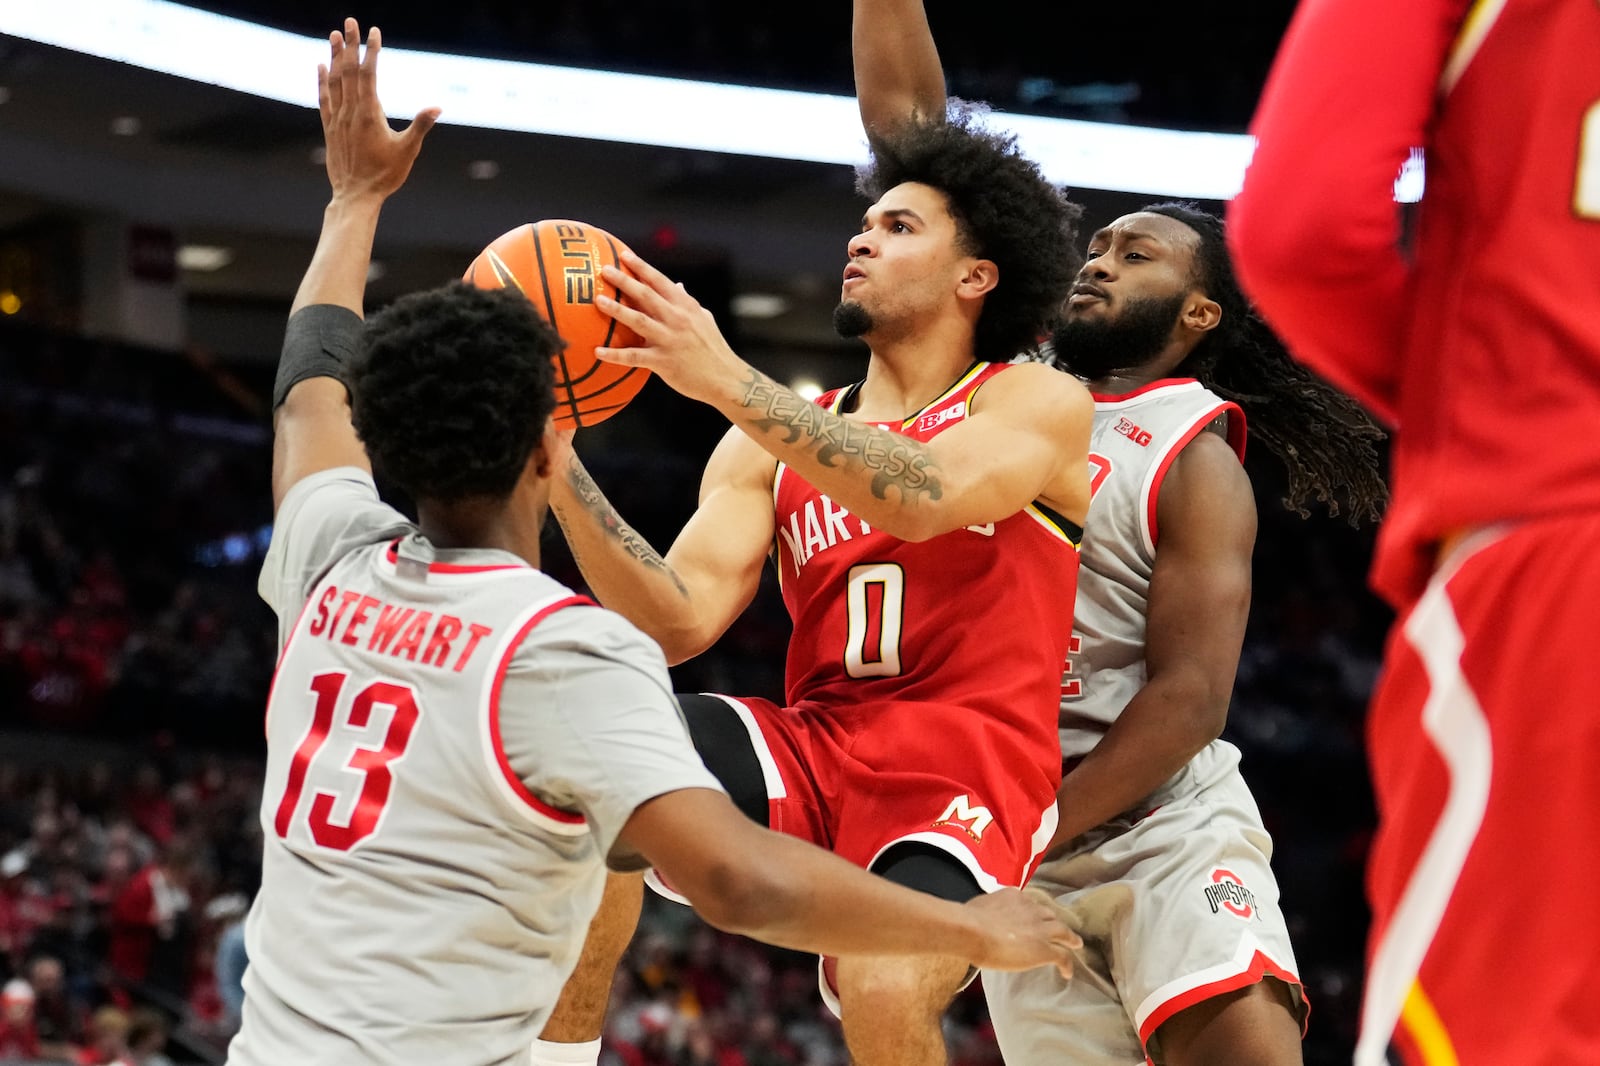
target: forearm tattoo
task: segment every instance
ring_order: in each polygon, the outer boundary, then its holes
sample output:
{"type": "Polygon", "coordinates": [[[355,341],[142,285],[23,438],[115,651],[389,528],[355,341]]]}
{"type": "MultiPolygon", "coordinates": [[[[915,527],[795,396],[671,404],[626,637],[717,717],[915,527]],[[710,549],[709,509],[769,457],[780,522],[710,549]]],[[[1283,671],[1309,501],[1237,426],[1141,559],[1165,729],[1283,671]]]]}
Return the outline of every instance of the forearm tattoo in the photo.
{"type": "Polygon", "coordinates": [[[761,372],[752,370],[744,383],[741,403],[752,412],[752,424],[760,430],[785,432],[784,442],[815,453],[816,460],[825,467],[871,471],[870,489],[876,498],[888,500],[891,487],[897,490],[902,501],[912,502],[924,496],[937,501],[943,494],[943,485],[925,444],[874,426],[848,420],[781,387],[761,372]]]}
{"type": "MultiPolygon", "coordinates": [[[[579,461],[573,457],[568,466],[568,482],[584,508],[595,520],[609,538],[618,542],[626,554],[649,569],[659,572],[669,578],[681,596],[688,598],[688,589],[674,569],[655,551],[647,541],[623,520],[579,461]]],[[[557,510],[557,519],[568,532],[569,547],[581,571],[583,566],[579,548],[570,528],[557,510]]]]}

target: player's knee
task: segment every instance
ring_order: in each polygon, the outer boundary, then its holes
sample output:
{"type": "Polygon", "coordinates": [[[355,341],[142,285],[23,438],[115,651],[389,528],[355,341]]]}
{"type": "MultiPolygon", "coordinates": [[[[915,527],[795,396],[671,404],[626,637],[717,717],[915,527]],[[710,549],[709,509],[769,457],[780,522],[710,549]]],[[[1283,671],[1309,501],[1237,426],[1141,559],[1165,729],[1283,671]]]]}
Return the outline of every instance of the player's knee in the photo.
{"type": "Polygon", "coordinates": [[[905,1018],[942,1012],[960,989],[968,973],[968,965],[961,960],[938,958],[877,957],[840,960],[835,974],[842,1013],[878,1019],[905,1018]]]}

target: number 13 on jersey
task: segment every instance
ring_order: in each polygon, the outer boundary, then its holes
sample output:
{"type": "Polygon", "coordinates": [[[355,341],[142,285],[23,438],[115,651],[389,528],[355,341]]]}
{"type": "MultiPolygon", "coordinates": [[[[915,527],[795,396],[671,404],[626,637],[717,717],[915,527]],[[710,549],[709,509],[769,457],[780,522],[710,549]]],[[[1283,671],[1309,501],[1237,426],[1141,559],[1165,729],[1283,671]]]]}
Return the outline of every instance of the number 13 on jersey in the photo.
{"type": "Polygon", "coordinates": [[[334,783],[334,789],[316,788],[308,810],[301,815],[307,822],[311,838],[320,846],[347,852],[376,831],[393,792],[393,765],[403,758],[422,712],[412,687],[388,681],[373,681],[347,700],[341,700],[349,675],[341,671],[314,675],[308,688],[315,699],[311,723],[291,758],[285,789],[276,811],[273,827],[279,837],[287,838],[293,828],[307,780],[332,735],[340,739],[336,748],[352,748],[336,776],[321,775],[334,783]],[[371,735],[375,709],[387,707],[392,712],[382,735],[371,735]],[[341,805],[350,813],[337,821],[333,811],[341,805]]]}

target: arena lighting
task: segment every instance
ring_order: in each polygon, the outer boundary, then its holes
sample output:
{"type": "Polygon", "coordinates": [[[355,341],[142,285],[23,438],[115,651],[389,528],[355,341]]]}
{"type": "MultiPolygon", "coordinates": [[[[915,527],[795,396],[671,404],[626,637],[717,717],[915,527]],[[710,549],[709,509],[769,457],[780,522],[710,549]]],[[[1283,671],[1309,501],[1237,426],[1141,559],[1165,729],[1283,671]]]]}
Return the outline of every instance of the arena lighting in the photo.
{"type": "MultiPolygon", "coordinates": [[[[432,104],[443,108],[442,121],[469,126],[854,166],[867,155],[854,98],[653,77],[391,48],[384,51],[384,98],[391,115],[403,119],[432,104]]],[[[311,69],[326,56],[326,42],[160,0],[55,0],[0,4],[0,33],[292,104],[315,106],[311,69]]],[[[1211,200],[1229,199],[1237,192],[1254,146],[1248,135],[1181,131],[998,113],[986,120],[994,128],[1009,129],[1051,179],[1067,186],[1211,200]]]]}

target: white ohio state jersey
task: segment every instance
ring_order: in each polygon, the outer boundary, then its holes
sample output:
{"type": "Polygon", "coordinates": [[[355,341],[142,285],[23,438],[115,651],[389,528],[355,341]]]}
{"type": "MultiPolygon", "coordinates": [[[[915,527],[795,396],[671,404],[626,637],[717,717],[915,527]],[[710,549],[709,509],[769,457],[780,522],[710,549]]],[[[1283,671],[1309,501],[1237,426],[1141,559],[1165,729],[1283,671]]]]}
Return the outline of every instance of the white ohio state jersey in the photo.
{"type": "Polygon", "coordinates": [[[1215,420],[1225,418],[1228,440],[1242,460],[1246,427],[1242,410],[1191,379],[1162,380],[1122,396],[1097,396],[1090,446],[1091,505],[1084,529],[1074,620],[1074,636],[1063,681],[1060,726],[1063,756],[1079,756],[1092,749],[1147,679],[1144,654],[1149,588],[1158,537],[1157,503],[1164,476],[1184,446],[1215,420]]]}
{"type": "Polygon", "coordinates": [[[659,648],[617,615],[594,606],[512,554],[491,550],[435,550],[402,515],[380,502],[370,476],[353,467],[304,478],[285,497],[260,581],[261,594],[279,614],[282,649],[266,716],[268,758],[261,816],[265,845],[262,886],[247,922],[248,965],[242,1028],[229,1049],[230,1064],[316,1063],[469,1066],[524,1062],[576,959],[600,897],[607,855],[619,869],[641,865],[638,856],[613,854],[617,834],[640,802],[687,787],[719,789],[689,742],[659,648]]]}

